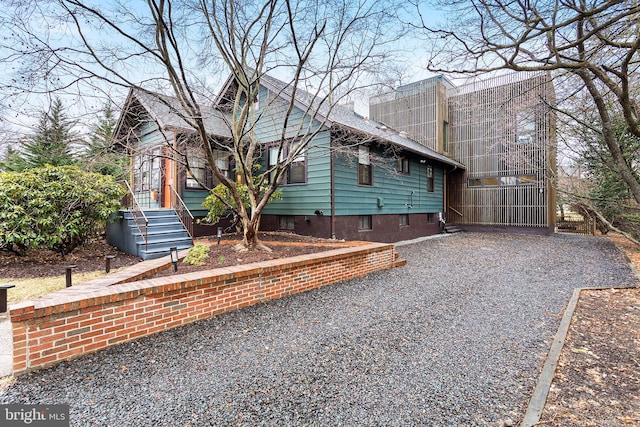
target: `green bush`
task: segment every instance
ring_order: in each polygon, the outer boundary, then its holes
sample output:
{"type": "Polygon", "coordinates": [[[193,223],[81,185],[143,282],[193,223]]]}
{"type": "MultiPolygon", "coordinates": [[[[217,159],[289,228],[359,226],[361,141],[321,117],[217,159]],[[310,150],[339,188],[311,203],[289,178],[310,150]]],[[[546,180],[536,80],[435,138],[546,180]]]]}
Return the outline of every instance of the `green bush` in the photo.
{"type": "Polygon", "coordinates": [[[183,262],[196,266],[201,266],[206,264],[209,256],[210,248],[209,246],[199,243],[189,249],[187,256],[184,258],[183,262]]]}
{"type": "Polygon", "coordinates": [[[69,253],[93,237],[104,225],[111,214],[120,208],[120,200],[125,191],[112,177],[83,171],[77,167],[71,166],[54,167],[46,166],[18,172],[0,172],[0,248],[22,254],[31,249],[44,246],[58,253],[69,253]]]}
{"type": "MultiPolygon", "coordinates": [[[[231,223],[238,227],[240,226],[238,216],[236,203],[232,196],[231,191],[222,184],[218,184],[205,199],[202,206],[208,210],[205,220],[211,223],[216,223],[226,216],[232,217],[231,223]],[[224,204],[220,199],[225,200],[224,204]],[[232,206],[229,209],[228,205],[232,206]]],[[[237,190],[244,205],[247,211],[251,207],[248,187],[244,184],[237,184],[237,190]]],[[[282,199],[282,192],[279,188],[270,197],[269,202],[282,199]]]]}

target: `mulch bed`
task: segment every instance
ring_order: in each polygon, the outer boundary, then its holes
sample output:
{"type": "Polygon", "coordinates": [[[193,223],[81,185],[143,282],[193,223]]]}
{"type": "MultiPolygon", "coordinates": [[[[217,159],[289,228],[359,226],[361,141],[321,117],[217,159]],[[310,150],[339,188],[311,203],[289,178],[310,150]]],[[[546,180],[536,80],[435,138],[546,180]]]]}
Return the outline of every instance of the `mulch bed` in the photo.
{"type": "MultiPolygon", "coordinates": [[[[640,288],[587,290],[581,292],[564,345],[539,425],[550,426],[640,426],[640,288]]],[[[607,236],[621,246],[636,267],[640,270],[640,250],[618,235],[607,236]]]]}
{"type": "Polygon", "coordinates": [[[236,265],[246,264],[307,254],[330,250],[340,247],[344,247],[345,243],[341,244],[335,241],[283,233],[262,233],[261,240],[271,251],[258,250],[241,252],[236,250],[235,246],[240,240],[234,237],[218,244],[215,238],[197,240],[194,242],[209,245],[210,249],[207,262],[203,265],[193,265],[180,261],[178,265],[178,271],[174,272],[173,268],[161,271],[147,278],[163,277],[236,265]]]}
{"type": "Polygon", "coordinates": [[[0,251],[0,278],[5,279],[9,278],[16,279],[59,276],[65,274],[65,267],[69,265],[76,265],[74,273],[96,271],[105,269],[105,255],[117,255],[110,263],[111,269],[115,269],[135,264],[142,260],[138,257],[124,253],[107,244],[104,237],[90,242],[82,247],[63,257],[59,254],[45,248],[39,248],[28,252],[23,257],[8,251],[0,251]]]}
{"type": "MultiPolygon", "coordinates": [[[[69,265],[76,265],[74,273],[94,271],[105,271],[105,255],[117,255],[111,262],[111,270],[132,265],[143,261],[138,257],[124,253],[111,246],[102,238],[91,242],[67,255],[63,258],[58,254],[45,248],[41,248],[30,251],[23,257],[7,251],[0,251],[0,279],[12,279],[59,276],[65,274],[65,267],[69,265]]],[[[211,245],[209,263],[204,266],[193,266],[180,262],[179,267],[179,273],[201,270],[289,257],[302,254],[318,252],[338,247],[342,244],[334,240],[316,238],[289,233],[263,232],[258,236],[271,250],[271,252],[261,251],[239,252],[233,247],[241,240],[239,235],[224,235],[222,244],[217,245],[217,238],[200,238],[195,241],[211,245]]],[[[174,274],[171,269],[165,274],[174,274]]]]}

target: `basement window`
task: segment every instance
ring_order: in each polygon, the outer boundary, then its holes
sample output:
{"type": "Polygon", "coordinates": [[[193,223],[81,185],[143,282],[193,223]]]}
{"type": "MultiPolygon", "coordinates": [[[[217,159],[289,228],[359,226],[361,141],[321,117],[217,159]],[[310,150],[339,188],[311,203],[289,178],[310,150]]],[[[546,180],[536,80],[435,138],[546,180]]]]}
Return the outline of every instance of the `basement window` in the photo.
{"type": "Polygon", "coordinates": [[[358,218],[358,229],[359,231],[363,231],[372,230],[372,216],[370,215],[360,215],[358,218]]]}
{"type": "Polygon", "coordinates": [[[278,228],[281,230],[295,230],[295,221],[294,216],[288,215],[284,216],[279,216],[278,219],[278,228]]]}

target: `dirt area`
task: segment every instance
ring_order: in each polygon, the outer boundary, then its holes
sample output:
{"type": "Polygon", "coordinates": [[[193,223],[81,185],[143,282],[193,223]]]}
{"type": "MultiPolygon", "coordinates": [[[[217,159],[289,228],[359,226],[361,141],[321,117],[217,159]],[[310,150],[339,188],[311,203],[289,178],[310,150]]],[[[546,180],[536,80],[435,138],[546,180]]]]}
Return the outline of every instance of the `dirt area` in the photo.
{"type": "MultiPolygon", "coordinates": [[[[579,298],[558,364],[545,407],[538,425],[551,426],[640,426],[640,288],[583,291],[579,298]]],[[[625,252],[637,269],[640,270],[640,250],[622,237],[614,234],[606,237],[616,242],[625,252]]]]}
{"type": "MultiPolygon", "coordinates": [[[[39,249],[31,251],[26,255],[21,257],[7,251],[0,251],[0,278],[23,278],[59,276],[65,274],[65,267],[69,265],[77,265],[73,273],[105,270],[105,255],[115,255],[116,257],[110,261],[112,269],[128,266],[141,262],[140,258],[122,252],[107,244],[104,239],[100,239],[74,251],[63,259],[61,255],[46,249],[39,249]]],[[[287,233],[260,233],[260,239],[270,248],[271,252],[260,251],[242,252],[235,251],[234,247],[240,240],[239,235],[225,235],[219,246],[216,239],[198,238],[195,243],[211,244],[208,264],[200,267],[192,266],[183,263],[179,263],[179,273],[261,261],[272,259],[291,257],[291,256],[328,250],[341,244],[333,240],[315,238],[287,233]]],[[[172,270],[166,274],[173,274],[172,270]]]]}
{"type": "Polygon", "coordinates": [[[147,278],[161,277],[229,266],[238,265],[283,258],[329,250],[344,246],[353,243],[348,243],[286,233],[261,233],[260,239],[271,251],[260,250],[239,252],[234,247],[241,241],[236,236],[228,237],[219,244],[216,238],[208,238],[198,239],[194,242],[210,246],[209,256],[206,264],[199,266],[182,262],[178,263],[178,273],[174,272],[172,268],[157,273],[147,278]]]}
{"type": "Polygon", "coordinates": [[[110,261],[111,268],[114,269],[135,264],[141,261],[139,257],[126,254],[107,244],[103,238],[91,242],[84,246],[63,257],[59,254],[44,248],[29,251],[25,256],[19,256],[9,251],[0,251],[0,278],[5,279],[10,278],[15,279],[58,276],[65,274],[65,266],[76,265],[75,272],[105,271],[105,256],[110,255],[117,256],[110,261]]]}

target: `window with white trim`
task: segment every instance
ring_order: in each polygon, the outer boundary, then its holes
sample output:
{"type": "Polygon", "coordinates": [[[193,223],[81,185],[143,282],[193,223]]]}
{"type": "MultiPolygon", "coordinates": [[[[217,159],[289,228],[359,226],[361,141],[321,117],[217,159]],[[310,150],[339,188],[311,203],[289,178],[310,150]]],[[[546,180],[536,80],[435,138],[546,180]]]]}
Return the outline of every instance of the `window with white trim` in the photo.
{"type": "Polygon", "coordinates": [[[373,182],[372,181],[372,168],[370,156],[370,147],[368,146],[360,145],[358,148],[358,184],[361,185],[371,186],[373,182]]]}

